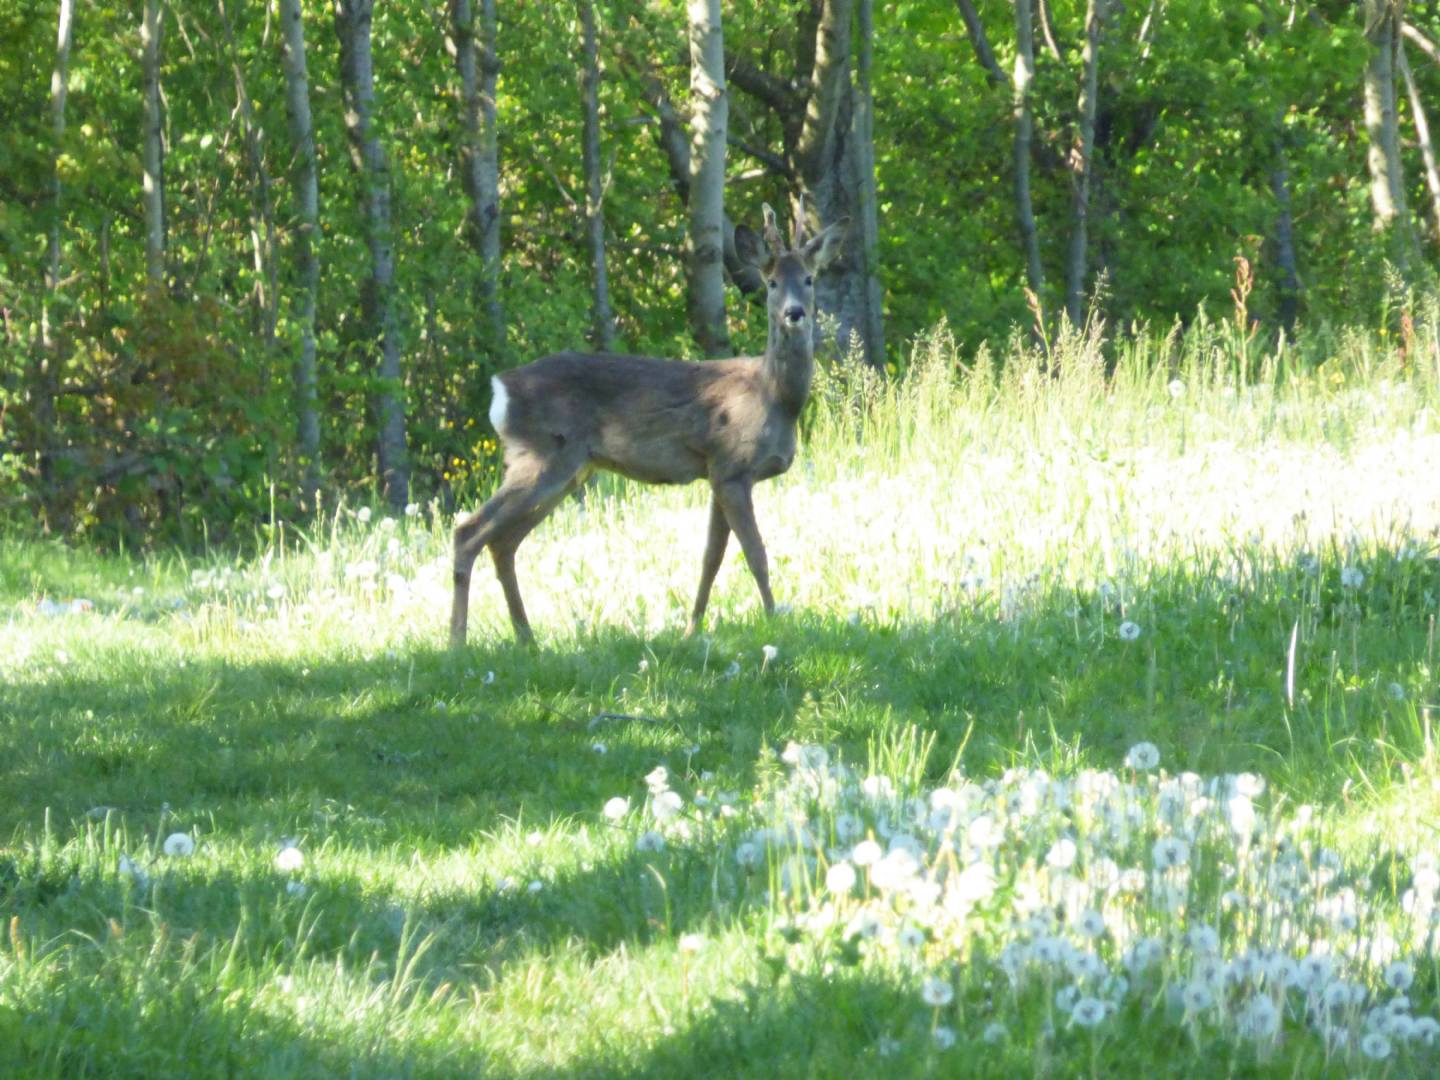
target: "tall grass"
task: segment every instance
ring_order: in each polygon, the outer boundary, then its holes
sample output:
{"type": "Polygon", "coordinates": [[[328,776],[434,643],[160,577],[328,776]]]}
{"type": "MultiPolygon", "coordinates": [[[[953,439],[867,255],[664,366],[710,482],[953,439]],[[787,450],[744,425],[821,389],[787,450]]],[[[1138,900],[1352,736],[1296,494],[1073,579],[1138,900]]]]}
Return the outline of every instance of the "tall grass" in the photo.
{"type": "Polygon", "coordinates": [[[1410,304],[1394,340],[1340,331],[1264,348],[1241,317],[1158,333],[1109,335],[1100,327],[973,353],[940,328],[916,342],[903,377],[883,379],[841,362],[822,369],[797,466],[756,493],[783,615],[766,622],[738,556],[721,576],[704,636],[680,637],[703,549],[705,492],[603,482],[553,515],[521,551],[520,579],[542,645],[514,648],[497,585],[477,574],[469,651],[440,648],[449,597],[449,522],[431,506],[394,519],[342,505],[308,531],[265,530],[256,555],[100,557],[24,540],[0,541],[0,750],[4,755],[0,873],[0,1075],[825,1075],[867,1067],[903,1074],[1114,1075],[1150,1068],[1195,1075],[1431,1075],[1438,972],[1429,931],[1440,770],[1433,751],[1440,514],[1440,354],[1434,309],[1410,304]],[[1185,870],[1157,863],[1161,840],[1186,845],[1185,870]],[[1133,887],[1109,892],[1111,868],[1133,887]]]}

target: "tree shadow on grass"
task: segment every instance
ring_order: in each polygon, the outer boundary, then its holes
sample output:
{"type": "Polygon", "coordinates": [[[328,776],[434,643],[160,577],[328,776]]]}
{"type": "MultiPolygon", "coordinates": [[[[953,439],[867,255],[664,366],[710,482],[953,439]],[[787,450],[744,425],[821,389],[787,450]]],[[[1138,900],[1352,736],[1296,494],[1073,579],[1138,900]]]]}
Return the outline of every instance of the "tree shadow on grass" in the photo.
{"type": "Polygon", "coordinates": [[[156,815],[162,804],[206,817],[218,828],[276,834],[321,822],[339,842],[448,848],[521,818],[529,825],[595,813],[611,794],[643,795],[639,779],[660,762],[677,774],[714,773],[713,788],[749,788],[761,749],[794,740],[839,746],[853,762],[907,724],[936,736],[929,774],[940,777],[963,745],[966,771],[984,777],[1020,761],[1052,767],[1117,766],[1136,740],[1156,742],[1170,770],[1261,771],[1307,800],[1332,798],[1359,773],[1383,772],[1424,749],[1420,713],[1434,694],[1427,633],[1440,589],[1440,563],[1382,550],[1371,559],[1363,590],[1342,587],[1337,567],[1315,576],[1279,566],[1228,587],[1203,574],[1158,575],[1135,597],[1035,585],[1010,595],[938,600],[933,619],[902,624],[801,613],[769,622],[720,622],[698,642],[612,630],[534,651],[503,644],[453,653],[421,647],[399,657],[300,663],[198,659],[180,667],[127,660],[113,679],[70,675],[0,685],[0,751],[8,762],[0,828],[23,828],[47,811],[60,822],[109,805],[135,816],[156,815]],[[1128,620],[1138,636],[1126,641],[1118,631],[1128,620]],[[763,657],[761,643],[778,647],[774,660],[763,657]]]}

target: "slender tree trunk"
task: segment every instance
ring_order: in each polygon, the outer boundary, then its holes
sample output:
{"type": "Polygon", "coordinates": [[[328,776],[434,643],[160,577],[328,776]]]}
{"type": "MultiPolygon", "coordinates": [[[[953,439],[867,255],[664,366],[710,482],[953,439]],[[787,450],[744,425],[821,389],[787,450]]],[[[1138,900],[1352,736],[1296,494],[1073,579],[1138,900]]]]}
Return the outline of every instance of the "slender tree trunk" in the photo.
{"type": "Polygon", "coordinates": [[[1273,241],[1280,277],[1277,287],[1278,299],[1277,318],[1288,336],[1293,336],[1296,320],[1298,316],[1301,287],[1298,273],[1287,159],[1282,134],[1277,134],[1273,161],[1270,169],[1269,180],[1276,210],[1273,241]]]}
{"type": "Polygon", "coordinates": [[[720,0],[687,0],[691,65],[691,132],[692,142],[686,256],[688,279],[688,315],[693,336],[707,356],[726,356],[730,352],[724,293],[723,250],[724,181],[728,115],[720,0]]]}
{"type": "Polygon", "coordinates": [[[272,181],[264,159],[263,132],[256,121],[225,0],[216,0],[233,73],[247,154],[255,180],[257,208],[260,216],[260,231],[254,235],[260,281],[258,297],[266,343],[273,346],[275,338],[279,304],[275,247],[275,220],[272,181]]]}
{"type": "Polygon", "coordinates": [[[50,113],[53,148],[50,219],[48,230],[44,296],[41,313],[41,347],[35,362],[35,376],[31,379],[34,404],[37,457],[42,494],[48,498],[53,480],[51,457],[57,436],[55,402],[64,361],[55,331],[62,266],[62,243],[63,195],[59,164],[66,129],[66,104],[68,93],[68,64],[72,38],[73,0],[60,0],[55,58],[50,90],[50,113]]]}
{"type": "Polygon", "coordinates": [[[599,94],[600,76],[593,0],[577,0],[578,12],[581,25],[584,62],[581,75],[583,110],[583,137],[582,152],[586,186],[586,217],[592,269],[591,343],[597,350],[607,352],[613,349],[614,323],[610,301],[606,257],[603,206],[603,185],[600,138],[599,94]]]}
{"type": "Polygon", "coordinates": [[[378,426],[377,457],[384,495],[392,508],[401,509],[408,500],[409,476],[399,339],[393,307],[394,256],[391,231],[391,192],[388,164],[373,123],[374,90],[371,39],[373,0],[334,0],[335,20],[341,48],[341,84],[347,126],[363,195],[363,209],[372,268],[364,290],[363,307],[368,334],[380,342],[379,386],[372,398],[378,426]]]}
{"type": "Polygon", "coordinates": [[[1033,131],[1033,120],[1030,91],[1035,72],[1034,45],[1031,0],[1015,0],[1017,45],[1013,84],[1013,113],[1015,122],[1014,155],[1014,193],[1016,205],[1016,217],[1025,256],[1028,287],[1040,303],[1044,303],[1044,278],[1030,184],[1030,173],[1033,131]]]}
{"type": "Polygon", "coordinates": [[[320,434],[317,405],[316,314],[319,278],[319,263],[316,249],[320,238],[316,152],[310,106],[307,63],[301,0],[279,0],[283,48],[283,64],[286,78],[289,128],[294,149],[294,179],[299,220],[294,236],[294,260],[300,284],[299,311],[300,352],[294,371],[295,403],[298,445],[302,470],[302,498],[307,509],[313,509],[320,478],[320,434]]]}
{"type": "Polygon", "coordinates": [[[1367,161],[1371,180],[1370,190],[1376,230],[1393,236],[1392,254],[1402,269],[1408,267],[1410,252],[1409,225],[1404,196],[1403,169],[1400,157],[1395,76],[1403,0],[1364,0],[1363,13],[1365,34],[1371,46],[1364,79],[1364,114],[1369,143],[1367,161]]]}
{"type": "Polygon", "coordinates": [[[1067,267],[1066,310],[1072,325],[1079,327],[1083,321],[1088,255],[1088,221],[1093,162],[1094,134],[1098,92],[1099,41],[1104,13],[1104,0],[1087,0],[1086,37],[1083,55],[1083,84],[1079,104],[1079,129],[1077,143],[1072,153],[1073,189],[1073,223],[1067,267]]]}
{"type": "Polygon", "coordinates": [[[1397,49],[1399,68],[1405,82],[1418,144],[1421,151],[1427,187],[1431,197],[1435,239],[1440,240],[1440,170],[1437,166],[1436,154],[1431,136],[1427,118],[1414,76],[1405,54],[1402,42],[1397,49]]]}
{"type": "MultiPolygon", "coordinates": [[[[657,143],[665,156],[672,185],[682,204],[688,207],[689,200],[691,159],[690,146],[685,135],[683,122],[674,107],[659,76],[651,70],[641,75],[645,98],[656,113],[657,123],[655,127],[657,143]]],[[[740,259],[734,243],[734,224],[728,213],[721,218],[724,237],[724,267],[731,280],[744,295],[756,294],[765,287],[759,269],[740,259]]]]}
{"type": "Polygon", "coordinates": [[[495,0],[479,0],[479,40],[477,49],[476,19],[471,0],[452,0],[452,21],[457,69],[461,80],[465,144],[462,156],[462,178],[470,205],[468,226],[473,245],[481,260],[477,297],[486,323],[486,345],[495,360],[503,351],[506,332],[500,281],[502,269],[499,188],[498,130],[496,97],[499,68],[495,0]]]}
{"type": "Polygon", "coordinates": [[[147,282],[152,287],[163,287],[165,271],[165,227],[163,172],[163,120],[160,96],[160,52],[164,13],[160,0],[145,0],[141,37],[142,51],[144,118],[143,149],[143,193],[147,282]]]}
{"type": "Polygon", "coordinates": [[[873,368],[883,368],[885,359],[882,295],[878,274],[878,204],[873,137],[873,99],[871,73],[873,58],[873,0],[857,0],[857,50],[851,135],[853,151],[852,160],[858,215],[858,220],[852,227],[852,235],[859,237],[861,251],[859,277],[863,295],[860,309],[866,360],[873,368]]]}

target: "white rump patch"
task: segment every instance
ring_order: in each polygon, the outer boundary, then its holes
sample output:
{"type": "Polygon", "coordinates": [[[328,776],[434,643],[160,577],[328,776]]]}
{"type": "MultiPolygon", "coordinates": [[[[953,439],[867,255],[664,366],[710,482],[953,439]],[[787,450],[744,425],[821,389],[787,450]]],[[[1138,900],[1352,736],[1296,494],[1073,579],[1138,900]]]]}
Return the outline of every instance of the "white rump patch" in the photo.
{"type": "Polygon", "coordinates": [[[493,400],[489,412],[489,418],[493,427],[497,433],[503,434],[503,427],[508,409],[508,393],[499,377],[495,375],[492,379],[493,400]]]}

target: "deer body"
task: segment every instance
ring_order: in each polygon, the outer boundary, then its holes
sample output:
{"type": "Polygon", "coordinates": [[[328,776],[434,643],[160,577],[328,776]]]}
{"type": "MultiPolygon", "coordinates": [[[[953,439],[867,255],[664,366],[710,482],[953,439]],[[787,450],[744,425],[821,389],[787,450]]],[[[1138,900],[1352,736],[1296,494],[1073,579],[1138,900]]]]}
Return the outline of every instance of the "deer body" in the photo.
{"type": "Polygon", "coordinates": [[[833,256],[843,223],[835,224],[805,244],[798,235],[794,251],[783,251],[772,213],[767,206],[765,242],[741,225],[735,241],[769,277],[769,336],[764,356],[694,363],[638,356],[559,353],[495,376],[491,420],[505,448],[505,474],[499,491],[478,511],[458,524],[455,533],[455,590],[451,624],[452,645],[465,640],[471,567],[481,548],[490,549],[518,639],[532,639],[514,571],[514,551],[527,534],[596,468],[611,471],[650,484],[682,484],[704,479],[712,486],[712,501],[708,539],[690,630],[698,628],[731,531],[738,537],[767,612],[773,612],[765,550],[753,516],[752,485],[788,470],[796,452],[796,423],[808,394],[813,370],[813,274],[833,256]]]}

